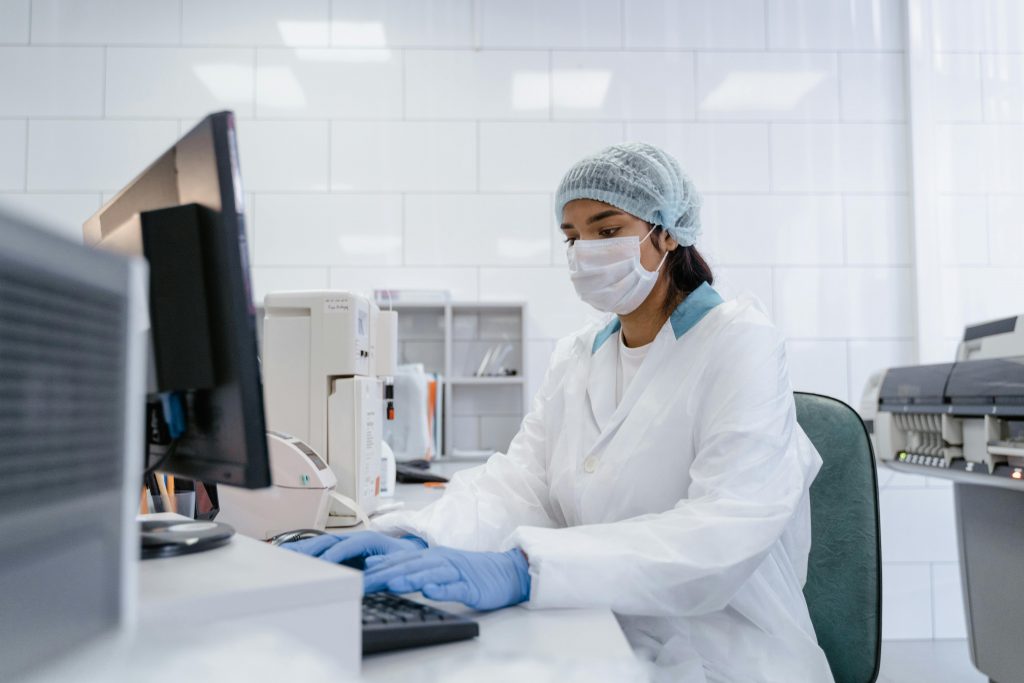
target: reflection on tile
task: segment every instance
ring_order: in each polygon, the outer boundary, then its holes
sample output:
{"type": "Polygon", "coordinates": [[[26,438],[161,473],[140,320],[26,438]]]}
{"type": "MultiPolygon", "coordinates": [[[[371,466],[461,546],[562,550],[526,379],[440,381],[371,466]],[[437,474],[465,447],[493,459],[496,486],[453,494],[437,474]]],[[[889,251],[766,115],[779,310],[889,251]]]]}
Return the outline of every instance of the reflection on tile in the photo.
{"type": "Polygon", "coordinates": [[[38,47],[0,47],[0,117],[67,116],[97,117],[103,113],[103,52],[102,48],[38,47]]]}
{"type": "Polygon", "coordinates": [[[260,48],[257,52],[256,91],[256,109],[259,117],[290,118],[350,118],[399,119],[402,113],[401,56],[399,52],[385,49],[371,50],[347,50],[306,48],[292,49],[260,48]]]}
{"type": "Polygon", "coordinates": [[[303,194],[275,195],[263,194],[256,197],[256,265],[271,265],[331,266],[340,265],[396,265],[401,263],[402,243],[401,200],[398,195],[374,195],[370,196],[303,194]]]}
{"type": "Polygon", "coordinates": [[[965,640],[929,640],[905,641],[883,641],[880,672],[876,683],[903,683],[925,681],[929,683],[990,683],[988,677],[978,672],[972,665],[968,646],[965,640]]]}
{"type": "Polygon", "coordinates": [[[332,190],[337,191],[365,191],[456,192],[476,189],[476,126],[470,122],[333,122],[331,130],[331,156],[332,190]]]}
{"type": "Polygon", "coordinates": [[[547,195],[407,195],[405,205],[406,227],[405,262],[410,265],[547,265],[553,233],[549,223],[549,208],[547,195]]]}
{"type": "Polygon", "coordinates": [[[769,316],[772,316],[773,297],[771,268],[737,267],[728,267],[720,268],[712,264],[712,268],[715,278],[714,287],[726,300],[741,297],[750,297],[757,301],[769,316]]]}
{"type": "Polygon", "coordinates": [[[627,47],[643,49],[659,48],[682,49],[690,48],[735,49],[757,49],[765,47],[764,12],[764,0],[643,0],[626,0],[624,6],[625,30],[625,43],[627,47]]]}
{"type": "Polygon", "coordinates": [[[0,190],[21,190],[25,189],[26,173],[26,164],[27,126],[25,121],[18,120],[0,121],[0,190]]]}
{"type": "Polygon", "coordinates": [[[106,115],[120,117],[200,117],[212,111],[230,109],[242,116],[253,115],[253,50],[238,48],[109,48],[107,52],[106,115]]]}
{"type": "Polygon", "coordinates": [[[1024,52],[1024,7],[1015,2],[1004,2],[964,3],[959,0],[935,0],[932,4],[932,30],[935,44],[943,50],[958,52],[1024,52]]]}
{"type": "Polygon", "coordinates": [[[837,78],[837,63],[835,55],[819,53],[761,53],[699,53],[697,60],[697,105],[699,118],[777,120],[835,119],[838,115],[837,78]]]}
{"type": "Polygon", "coordinates": [[[689,53],[669,52],[554,52],[552,58],[551,89],[555,119],[692,119],[694,115],[694,80],[693,57],[689,53]],[[666,80],[673,85],[666,89],[666,80]]]}
{"type": "Polygon", "coordinates": [[[406,52],[405,73],[405,113],[409,119],[491,119],[548,118],[550,109],[550,83],[547,53],[533,51],[471,51],[461,50],[427,51],[406,52]]]}
{"type": "Polygon", "coordinates": [[[692,178],[701,192],[760,192],[769,190],[770,184],[768,125],[759,123],[644,123],[627,123],[627,139],[648,142],[660,146],[677,158],[684,171],[692,178]]]}
{"type": "Polygon", "coordinates": [[[125,44],[144,45],[176,44],[179,38],[179,3],[162,0],[95,0],[85,3],[75,0],[33,0],[31,19],[32,44],[76,44],[109,45],[125,44]]]}
{"type": "Polygon", "coordinates": [[[473,9],[472,0],[418,0],[411,2],[404,0],[332,0],[332,45],[342,47],[430,47],[447,48],[470,47],[473,43],[473,30],[472,25],[473,9]]]}
{"type": "Polygon", "coordinates": [[[170,147],[178,137],[178,127],[175,121],[61,120],[32,120],[29,127],[28,190],[81,192],[119,189],[144,169],[156,158],[170,147]]]}
{"type": "Polygon", "coordinates": [[[1024,272],[1018,264],[1008,267],[943,267],[941,276],[943,303],[943,336],[953,339],[960,338],[966,325],[1019,315],[1021,311],[1019,292],[1024,291],[1024,272]]]}
{"type": "Polygon", "coordinates": [[[936,53],[933,58],[933,101],[935,120],[942,122],[951,122],[980,121],[982,117],[982,89],[980,56],[976,54],[962,54],[936,53]]]}
{"type": "Polygon", "coordinates": [[[219,0],[215,3],[204,0],[181,0],[182,44],[187,45],[209,45],[327,47],[329,43],[329,0],[291,0],[285,4],[274,0],[219,0]]]}

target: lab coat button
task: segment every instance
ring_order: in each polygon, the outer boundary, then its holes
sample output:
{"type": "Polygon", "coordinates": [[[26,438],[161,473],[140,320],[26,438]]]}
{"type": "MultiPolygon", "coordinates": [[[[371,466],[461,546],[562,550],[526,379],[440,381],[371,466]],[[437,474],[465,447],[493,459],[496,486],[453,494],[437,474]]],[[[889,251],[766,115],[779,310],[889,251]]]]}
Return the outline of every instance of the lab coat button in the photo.
{"type": "Polygon", "coordinates": [[[597,458],[593,456],[589,456],[584,462],[584,471],[587,473],[592,473],[596,470],[598,462],[597,458]]]}

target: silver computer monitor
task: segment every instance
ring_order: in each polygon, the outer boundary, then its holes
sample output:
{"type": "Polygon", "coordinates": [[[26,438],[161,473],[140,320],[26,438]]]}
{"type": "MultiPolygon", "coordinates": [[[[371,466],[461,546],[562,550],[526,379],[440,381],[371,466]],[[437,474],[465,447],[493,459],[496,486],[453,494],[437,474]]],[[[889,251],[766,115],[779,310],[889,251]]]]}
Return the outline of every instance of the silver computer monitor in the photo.
{"type": "Polygon", "coordinates": [[[124,623],[134,608],[139,535],[134,522],[139,497],[144,444],[145,352],[145,262],[90,249],[40,229],[19,218],[0,214],[0,680],[9,681],[124,623]]]}

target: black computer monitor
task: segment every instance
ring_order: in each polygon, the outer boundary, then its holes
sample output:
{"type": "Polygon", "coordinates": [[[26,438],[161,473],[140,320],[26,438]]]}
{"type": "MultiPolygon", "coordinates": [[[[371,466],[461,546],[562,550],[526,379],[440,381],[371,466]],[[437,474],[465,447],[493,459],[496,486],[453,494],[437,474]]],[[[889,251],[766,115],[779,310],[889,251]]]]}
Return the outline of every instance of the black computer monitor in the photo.
{"type": "Polygon", "coordinates": [[[149,386],[149,465],[159,458],[159,470],[198,481],[254,488],[271,485],[256,334],[256,310],[252,299],[234,116],[230,111],[208,115],[84,223],[85,242],[102,248],[144,255],[150,266],[150,311],[152,346],[149,386]],[[173,425],[166,424],[159,399],[177,406],[184,417],[181,438],[173,438],[173,425]]]}

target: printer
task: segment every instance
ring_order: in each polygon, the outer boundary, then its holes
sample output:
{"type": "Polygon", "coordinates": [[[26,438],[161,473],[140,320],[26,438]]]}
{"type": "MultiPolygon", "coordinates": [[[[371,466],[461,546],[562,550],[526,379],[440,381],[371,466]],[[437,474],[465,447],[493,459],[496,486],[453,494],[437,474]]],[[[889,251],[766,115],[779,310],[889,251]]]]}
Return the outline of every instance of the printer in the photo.
{"type": "Polygon", "coordinates": [[[876,409],[872,424],[877,458],[882,461],[892,461],[930,468],[938,468],[1019,480],[1024,476],[1024,316],[967,327],[954,362],[887,369],[872,390],[878,395],[873,402],[876,409]]]}
{"type": "Polygon", "coordinates": [[[906,473],[937,477],[952,481],[961,581],[971,657],[974,666],[993,681],[1024,681],[1024,650],[1019,646],[1024,625],[1024,593],[1015,589],[1015,579],[1024,561],[1024,451],[1024,315],[967,327],[953,363],[891,368],[869,381],[862,406],[868,408],[864,417],[872,422],[876,456],[885,466],[906,473]]]}

